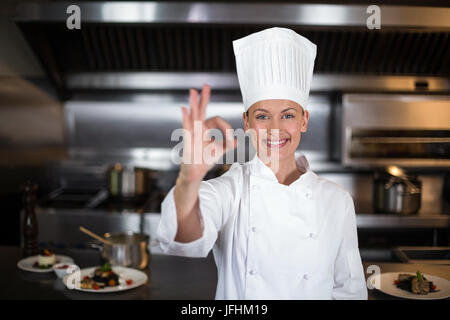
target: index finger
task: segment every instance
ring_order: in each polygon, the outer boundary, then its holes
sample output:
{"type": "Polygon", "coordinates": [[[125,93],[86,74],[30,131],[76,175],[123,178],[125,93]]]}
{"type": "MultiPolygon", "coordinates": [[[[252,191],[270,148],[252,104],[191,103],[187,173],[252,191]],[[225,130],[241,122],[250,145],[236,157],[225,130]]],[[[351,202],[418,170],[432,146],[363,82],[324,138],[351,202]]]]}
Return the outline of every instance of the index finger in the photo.
{"type": "Polygon", "coordinates": [[[231,140],[233,139],[233,135],[232,131],[233,129],[229,123],[223,119],[219,117],[215,117],[207,120],[206,119],[205,126],[208,128],[216,128],[220,129],[223,133],[226,139],[227,140],[231,140]]]}

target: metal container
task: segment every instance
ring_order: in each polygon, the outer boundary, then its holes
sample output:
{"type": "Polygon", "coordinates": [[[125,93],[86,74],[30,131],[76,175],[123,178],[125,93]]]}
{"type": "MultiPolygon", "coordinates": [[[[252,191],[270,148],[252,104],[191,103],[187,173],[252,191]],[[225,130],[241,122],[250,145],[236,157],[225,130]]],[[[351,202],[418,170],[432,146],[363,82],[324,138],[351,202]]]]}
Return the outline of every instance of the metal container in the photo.
{"type": "Polygon", "coordinates": [[[109,168],[107,172],[107,182],[109,194],[113,197],[118,198],[129,198],[145,196],[149,196],[152,186],[152,179],[156,172],[150,169],[128,166],[117,163],[109,168]]]}
{"type": "Polygon", "coordinates": [[[392,176],[386,173],[378,173],[374,179],[373,188],[373,205],[375,213],[382,213],[411,214],[417,213],[421,208],[422,183],[414,177],[408,177],[409,182],[417,188],[414,191],[407,182],[400,178],[392,176]]]}
{"type": "Polygon", "coordinates": [[[111,245],[105,244],[95,244],[91,246],[101,249],[101,255],[104,260],[108,261],[113,265],[129,267],[139,269],[146,269],[149,263],[151,255],[148,246],[150,238],[148,235],[140,233],[135,233],[131,231],[126,232],[114,233],[112,234],[108,233],[104,234],[104,238],[108,240],[112,243],[111,245]]]}

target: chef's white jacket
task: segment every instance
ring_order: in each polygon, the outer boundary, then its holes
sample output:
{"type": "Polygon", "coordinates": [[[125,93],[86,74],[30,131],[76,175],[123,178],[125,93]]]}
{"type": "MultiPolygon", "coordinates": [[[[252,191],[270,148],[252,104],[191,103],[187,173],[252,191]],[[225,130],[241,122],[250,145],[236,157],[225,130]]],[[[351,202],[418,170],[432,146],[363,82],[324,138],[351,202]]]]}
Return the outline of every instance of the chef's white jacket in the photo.
{"type": "Polygon", "coordinates": [[[188,243],[174,241],[177,230],[176,209],[174,199],[174,187],[167,195],[162,204],[161,220],[157,230],[157,235],[162,251],[168,254],[192,257],[206,257],[212,248],[218,272],[216,299],[367,299],[367,290],[358,245],[354,206],[351,194],[335,183],[319,177],[311,169],[304,154],[296,158],[297,165],[305,174],[288,186],[279,183],[274,173],[256,155],[252,160],[243,164],[234,163],[226,173],[221,176],[201,183],[199,191],[199,205],[203,232],[201,238],[188,243]]]}

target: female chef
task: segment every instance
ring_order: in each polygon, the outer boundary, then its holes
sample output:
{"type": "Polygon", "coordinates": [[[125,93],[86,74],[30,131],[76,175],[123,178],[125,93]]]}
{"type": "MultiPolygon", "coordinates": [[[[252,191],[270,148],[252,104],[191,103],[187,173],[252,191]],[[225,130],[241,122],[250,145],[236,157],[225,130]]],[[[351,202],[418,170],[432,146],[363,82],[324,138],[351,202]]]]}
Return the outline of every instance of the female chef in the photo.
{"type": "Polygon", "coordinates": [[[236,147],[236,141],[228,135],[231,126],[220,117],[204,120],[210,93],[209,85],[203,86],[199,102],[197,90],[190,90],[190,111],[183,107],[184,146],[182,163],[177,181],[162,203],[161,220],[156,233],[162,249],[167,254],[194,257],[206,257],[212,248],[218,271],[216,299],[367,299],[367,291],[358,245],[354,206],[351,195],[337,184],[319,177],[311,170],[305,155],[296,156],[295,152],[299,144],[302,132],[306,132],[309,116],[306,109],[316,54],[316,45],[293,31],[285,28],[270,28],[234,41],[233,45],[239,81],[245,109],[243,116],[245,130],[253,132],[252,140],[257,152],[253,159],[243,164],[235,163],[222,176],[202,182],[213,163],[195,155],[194,150],[213,150],[216,160],[229,149],[236,147]],[[208,128],[218,128],[227,134],[225,147],[217,140],[209,141],[195,140],[200,126],[202,135],[208,128]]]}

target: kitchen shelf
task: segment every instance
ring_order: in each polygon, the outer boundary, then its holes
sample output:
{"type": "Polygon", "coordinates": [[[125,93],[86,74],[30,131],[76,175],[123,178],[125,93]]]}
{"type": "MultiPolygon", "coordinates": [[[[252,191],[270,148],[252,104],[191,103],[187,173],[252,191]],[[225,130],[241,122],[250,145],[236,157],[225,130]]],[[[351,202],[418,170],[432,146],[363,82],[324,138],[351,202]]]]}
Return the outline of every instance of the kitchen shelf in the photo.
{"type": "Polygon", "coordinates": [[[356,219],[358,228],[448,228],[450,225],[450,215],[446,214],[428,214],[410,215],[388,214],[356,213],[356,219]]]}

